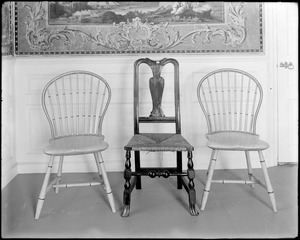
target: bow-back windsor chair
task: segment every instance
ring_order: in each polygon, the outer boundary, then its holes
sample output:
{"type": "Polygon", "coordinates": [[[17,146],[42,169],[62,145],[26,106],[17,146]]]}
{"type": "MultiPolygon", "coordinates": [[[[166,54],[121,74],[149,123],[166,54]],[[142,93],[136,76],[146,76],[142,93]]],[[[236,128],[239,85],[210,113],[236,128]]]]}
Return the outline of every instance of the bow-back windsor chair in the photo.
{"type": "Polygon", "coordinates": [[[264,157],[262,151],[269,147],[268,143],[260,139],[258,134],[256,134],[256,123],[258,114],[262,103],[263,95],[262,87],[256,78],[248,73],[237,69],[219,69],[208,74],[201,79],[198,85],[197,92],[199,102],[205,116],[208,128],[207,139],[207,146],[212,149],[212,152],[207,174],[207,179],[202,198],[201,210],[204,210],[212,183],[236,183],[249,184],[254,189],[254,184],[258,184],[267,190],[271,201],[274,212],[277,212],[274,193],[268,173],[264,157]],[[213,180],[213,175],[219,151],[244,151],[246,159],[249,180],[213,180]],[[250,151],[257,151],[259,156],[260,162],[265,179],[265,184],[255,176],[253,174],[252,166],[250,160],[250,151]]]}
{"type": "MultiPolygon", "coordinates": [[[[112,212],[116,212],[113,195],[107,175],[101,152],[108,148],[108,143],[104,141],[104,137],[102,130],[103,119],[110,103],[111,95],[111,90],[109,84],[100,76],[94,73],[86,71],[70,71],[62,74],[52,79],[45,87],[42,93],[42,106],[50,125],[51,135],[50,143],[44,149],[44,153],[50,156],[50,158],[39,197],[36,210],[35,219],[39,218],[47,192],[54,187],[57,194],[60,188],[65,187],[91,186],[98,185],[102,185],[107,194],[109,202],[112,212]],[[96,162],[97,169],[100,177],[99,181],[80,183],[61,183],[64,156],[84,155],[82,154],[93,154],[96,162]],[[54,160],[59,155],[59,162],[57,176],[49,185],[49,180],[54,160]]],[[[86,160],[82,157],[82,161],[86,160]]]]}
{"type": "Polygon", "coordinates": [[[123,202],[124,206],[120,216],[124,217],[129,216],[130,212],[131,193],[134,188],[141,189],[141,176],[148,176],[152,178],[161,177],[167,178],[170,176],[177,176],[177,188],[181,190],[183,185],[189,196],[189,211],[191,215],[198,215],[195,205],[196,201],[196,194],[193,181],[195,174],[193,167],[192,154],[193,148],[181,134],[180,105],[179,80],[179,65],[176,59],[169,58],[165,58],[159,61],[155,61],[148,58],[142,58],[135,61],[134,66],[134,135],[125,146],[126,156],[124,175],[125,180],[123,196],[123,202]],[[150,167],[141,166],[140,160],[142,151],[151,152],[174,152],[176,160],[175,161],[176,167],[150,167]],[[170,101],[172,106],[174,106],[174,111],[170,111],[170,116],[165,116],[162,106],[162,99],[164,90],[165,80],[161,75],[163,67],[168,64],[170,64],[172,79],[166,83],[174,84],[170,88],[174,95],[170,101]],[[175,128],[172,133],[163,133],[159,131],[148,133],[139,126],[151,123],[160,124],[164,124],[168,123],[175,128]],[[149,94],[147,87],[143,90],[141,86],[146,86],[149,85],[152,101],[152,110],[149,116],[150,111],[143,114],[141,110],[145,96],[146,90],[149,94]],[[144,65],[145,69],[152,70],[153,77],[143,82],[142,71],[140,74],[140,65],[144,65]],[[182,171],[182,151],[187,152],[187,171],[182,171]],[[131,152],[134,151],[135,171],[131,171],[131,152]],[[188,181],[184,178],[187,177],[188,181]]]}

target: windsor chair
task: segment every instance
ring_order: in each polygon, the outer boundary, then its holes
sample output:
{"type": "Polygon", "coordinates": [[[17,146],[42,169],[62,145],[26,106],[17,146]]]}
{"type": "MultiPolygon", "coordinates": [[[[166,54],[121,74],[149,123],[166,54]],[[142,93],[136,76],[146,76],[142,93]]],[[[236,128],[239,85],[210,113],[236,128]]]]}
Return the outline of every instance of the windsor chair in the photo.
{"type": "Polygon", "coordinates": [[[114,199],[106,171],[103,159],[101,152],[108,148],[108,143],[104,141],[104,137],[102,130],[103,119],[110,103],[111,95],[111,90],[109,84],[99,75],[86,71],[71,71],[60,75],[51,80],[45,87],[42,93],[42,106],[46,116],[50,125],[51,135],[50,143],[44,149],[44,153],[50,156],[50,158],[39,197],[36,210],[35,219],[39,218],[47,192],[53,187],[58,194],[59,188],[102,185],[107,194],[109,202],[112,212],[116,212],[115,208],[114,199]],[[93,154],[95,159],[98,172],[100,177],[99,181],[80,183],[61,183],[63,162],[65,156],[83,155],[86,154],[93,154]],[[59,162],[57,176],[49,185],[50,176],[54,160],[59,155],[59,162]]]}
{"type": "Polygon", "coordinates": [[[257,79],[248,73],[237,69],[219,69],[208,74],[201,79],[198,85],[197,92],[199,102],[205,116],[208,128],[207,139],[207,146],[212,149],[211,157],[208,169],[206,183],[202,197],[201,210],[204,210],[212,183],[234,183],[249,184],[254,189],[254,184],[258,184],[267,190],[269,195],[274,212],[277,212],[275,198],[273,190],[262,151],[268,148],[269,144],[261,139],[256,132],[256,123],[258,114],[262,103],[263,95],[263,91],[261,86],[257,79]],[[219,151],[244,151],[246,159],[249,180],[213,180],[213,175],[219,151]],[[257,151],[258,153],[265,180],[265,183],[255,176],[254,176],[250,159],[249,151],[257,151]]]}
{"type": "Polygon", "coordinates": [[[124,175],[125,180],[123,196],[123,209],[120,216],[125,217],[129,216],[130,212],[131,193],[134,188],[141,189],[141,176],[148,176],[152,178],[159,177],[167,178],[170,176],[176,176],[177,180],[177,188],[181,190],[183,185],[189,196],[189,211],[191,215],[199,215],[195,207],[196,199],[196,193],[193,180],[195,176],[193,166],[192,155],[193,147],[181,134],[180,105],[179,80],[179,65],[176,59],[169,58],[165,58],[159,61],[155,61],[148,58],[142,58],[135,61],[134,66],[134,135],[125,146],[126,156],[124,175]],[[176,156],[175,167],[150,167],[141,166],[141,151],[152,152],[173,152],[176,156]],[[171,99],[171,105],[175,107],[170,112],[170,116],[165,116],[162,106],[162,98],[164,90],[165,80],[161,75],[162,70],[166,64],[174,65],[171,72],[172,77],[167,83],[172,83],[171,92],[175,92],[171,99]],[[168,123],[175,127],[172,133],[163,133],[155,130],[150,133],[145,130],[142,131],[140,126],[151,123],[160,124],[164,124],[168,123]],[[143,114],[141,110],[146,91],[149,93],[146,86],[144,90],[140,85],[145,86],[144,82],[147,82],[149,85],[152,101],[152,110],[149,116],[149,110],[143,114]],[[149,71],[152,70],[153,77],[149,78],[149,82],[143,81],[143,77],[141,77],[140,68],[143,64],[149,71]],[[182,152],[187,152],[188,163],[186,172],[182,170],[182,152]],[[134,152],[135,167],[135,171],[131,171],[131,152],[134,152]],[[188,181],[184,178],[187,177],[188,181]]]}

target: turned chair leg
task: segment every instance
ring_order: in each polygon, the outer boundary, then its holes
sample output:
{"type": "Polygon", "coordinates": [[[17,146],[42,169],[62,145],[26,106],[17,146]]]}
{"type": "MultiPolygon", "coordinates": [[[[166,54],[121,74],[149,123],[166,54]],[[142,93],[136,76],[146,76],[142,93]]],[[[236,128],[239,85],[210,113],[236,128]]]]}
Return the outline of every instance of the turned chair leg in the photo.
{"type": "Polygon", "coordinates": [[[103,159],[101,152],[94,154],[96,160],[99,164],[99,176],[102,173],[102,178],[104,182],[105,187],[105,191],[106,191],[109,202],[109,203],[111,207],[112,212],[114,213],[116,212],[114,199],[112,191],[110,185],[107,175],[103,159]],[[99,157],[100,155],[100,159],[99,157]],[[100,172],[101,170],[101,173],[100,172]]]}
{"type": "Polygon", "coordinates": [[[196,208],[196,192],[194,188],[194,183],[193,179],[195,178],[195,172],[193,168],[192,153],[191,151],[188,151],[188,164],[187,174],[189,181],[188,185],[189,189],[188,193],[189,195],[189,206],[190,214],[193,216],[197,216],[199,213],[196,208]]]}
{"type": "Polygon", "coordinates": [[[106,192],[106,189],[103,178],[100,166],[100,162],[98,161],[98,157],[95,156],[94,158],[97,166],[99,176],[101,185],[106,192]]]}
{"type": "Polygon", "coordinates": [[[132,190],[130,181],[131,177],[131,164],[130,160],[131,156],[131,153],[128,149],[126,152],[126,158],[124,174],[125,182],[124,186],[123,199],[123,209],[121,213],[121,216],[124,217],[128,217],[130,213],[130,209],[131,193],[132,190]]]}
{"type": "MultiPolygon", "coordinates": [[[[136,172],[140,172],[140,151],[136,151],[134,152],[135,156],[135,170],[136,172]]],[[[142,188],[141,181],[141,176],[136,176],[137,181],[136,184],[136,189],[140,189],[142,188]]]]}
{"type": "MultiPolygon", "coordinates": [[[[62,169],[64,156],[60,156],[59,165],[58,167],[57,178],[56,184],[59,184],[61,180],[62,174],[62,169]]],[[[55,187],[55,193],[57,194],[59,191],[59,187],[55,187]]]]}
{"type": "Polygon", "coordinates": [[[218,150],[213,150],[212,152],[208,171],[206,184],[203,192],[201,206],[201,210],[204,210],[205,208],[205,207],[209,193],[211,184],[214,171],[216,163],[218,152],[218,150]]]}
{"type": "MultiPolygon", "coordinates": [[[[247,165],[249,180],[252,181],[254,180],[252,176],[253,172],[251,163],[249,153],[249,151],[245,151],[245,153],[247,165]]],[[[251,184],[251,188],[254,188],[255,184],[251,184]]]]}
{"type": "MultiPolygon", "coordinates": [[[[177,152],[177,172],[180,173],[182,172],[182,152],[178,151],[177,152]]],[[[181,176],[177,176],[177,189],[182,189],[182,183],[181,176]]]]}
{"type": "Polygon", "coordinates": [[[269,176],[266,165],[265,160],[263,156],[262,151],[258,151],[260,161],[263,171],[266,183],[267,189],[271,202],[273,209],[274,212],[277,212],[275,197],[274,193],[269,176]]]}
{"type": "Polygon", "coordinates": [[[46,173],[44,179],[42,187],[40,193],[36,209],[35,219],[38,220],[43,206],[47,191],[48,184],[50,177],[50,176],[52,169],[54,158],[54,156],[51,156],[49,161],[46,173]]]}

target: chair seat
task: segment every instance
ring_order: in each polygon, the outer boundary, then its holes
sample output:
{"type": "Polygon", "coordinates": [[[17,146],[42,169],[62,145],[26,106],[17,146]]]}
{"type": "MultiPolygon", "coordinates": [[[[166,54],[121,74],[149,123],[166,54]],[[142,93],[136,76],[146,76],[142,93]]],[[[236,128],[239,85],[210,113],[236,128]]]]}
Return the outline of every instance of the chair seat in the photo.
{"type": "Polygon", "coordinates": [[[240,151],[238,150],[247,151],[245,150],[254,151],[263,150],[269,148],[269,144],[266,142],[259,139],[259,135],[245,132],[227,131],[223,131],[225,132],[216,132],[212,134],[208,134],[206,135],[208,139],[207,146],[213,149],[222,150],[235,150],[240,151]]]}
{"type": "Polygon", "coordinates": [[[144,133],[140,134],[135,134],[124,148],[125,150],[142,151],[193,151],[194,149],[187,141],[182,135],[173,133],[144,133]]]}
{"type": "Polygon", "coordinates": [[[75,155],[92,153],[97,152],[104,150],[108,148],[108,143],[104,142],[104,136],[92,135],[78,135],[76,136],[69,136],[51,140],[49,145],[45,147],[44,152],[45,154],[52,155],[75,155]]]}

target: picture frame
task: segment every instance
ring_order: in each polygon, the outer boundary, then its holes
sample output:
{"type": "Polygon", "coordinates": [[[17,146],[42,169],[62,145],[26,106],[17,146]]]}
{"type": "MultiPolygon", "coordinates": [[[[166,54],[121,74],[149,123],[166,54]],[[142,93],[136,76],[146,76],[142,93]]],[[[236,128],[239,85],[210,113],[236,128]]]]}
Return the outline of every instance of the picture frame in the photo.
{"type": "Polygon", "coordinates": [[[125,2],[45,2],[16,2],[15,11],[15,55],[46,55],[65,54],[69,55],[86,54],[128,54],[151,53],[176,53],[199,54],[248,53],[264,53],[263,36],[264,32],[263,21],[263,3],[255,2],[125,2]]]}
{"type": "Polygon", "coordinates": [[[2,39],[1,50],[2,56],[6,56],[13,55],[13,42],[12,23],[12,3],[10,2],[4,2],[2,5],[2,39]]]}

